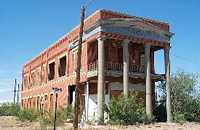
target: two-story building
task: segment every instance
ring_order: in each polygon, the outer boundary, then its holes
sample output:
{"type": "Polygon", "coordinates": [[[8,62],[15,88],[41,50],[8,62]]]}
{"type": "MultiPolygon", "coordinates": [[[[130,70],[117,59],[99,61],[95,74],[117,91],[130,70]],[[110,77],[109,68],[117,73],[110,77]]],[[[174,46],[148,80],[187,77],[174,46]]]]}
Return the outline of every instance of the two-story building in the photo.
{"type": "MultiPolygon", "coordinates": [[[[129,93],[136,94],[145,105],[147,114],[151,116],[155,100],[155,82],[166,80],[167,86],[168,87],[170,69],[169,58],[170,40],[171,34],[169,30],[169,25],[166,23],[158,21],[105,10],[99,10],[94,13],[85,19],[84,26],[84,30],[82,48],[81,62],[80,83],[81,81],[80,109],[89,120],[97,117],[100,121],[104,118],[103,105],[108,103],[112,97],[118,96],[122,93],[126,95],[129,93]],[[154,58],[155,51],[163,49],[165,58],[165,74],[159,74],[155,73],[154,58]]],[[[23,81],[21,96],[21,105],[23,109],[34,108],[38,110],[51,111],[54,109],[54,103],[55,99],[52,90],[53,87],[57,87],[62,88],[63,91],[58,95],[58,107],[63,107],[66,105],[74,103],[76,73],[75,72],[77,61],[77,49],[79,34],[79,25],[62,37],[52,45],[43,51],[34,58],[26,63],[23,67],[22,77],[23,81]]],[[[170,103],[169,98],[166,102],[170,103]]]]}

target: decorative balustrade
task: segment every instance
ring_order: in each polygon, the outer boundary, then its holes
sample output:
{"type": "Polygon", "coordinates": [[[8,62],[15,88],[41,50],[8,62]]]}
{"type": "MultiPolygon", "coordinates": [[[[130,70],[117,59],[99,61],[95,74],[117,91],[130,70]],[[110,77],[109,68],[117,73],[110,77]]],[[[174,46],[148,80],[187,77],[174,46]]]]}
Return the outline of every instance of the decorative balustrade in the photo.
{"type": "MultiPolygon", "coordinates": [[[[110,62],[106,62],[105,65],[105,70],[109,71],[113,71],[122,72],[123,70],[123,63],[116,63],[110,62]]],[[[144,73],[144,66],[140,65],[129,65],[129,72],[132,73],[144,73]]],[[[97,62],[93,62],[88,65],[88,69],[89,73],[91,71],[96,71],[98,67],[97,62]]]]}

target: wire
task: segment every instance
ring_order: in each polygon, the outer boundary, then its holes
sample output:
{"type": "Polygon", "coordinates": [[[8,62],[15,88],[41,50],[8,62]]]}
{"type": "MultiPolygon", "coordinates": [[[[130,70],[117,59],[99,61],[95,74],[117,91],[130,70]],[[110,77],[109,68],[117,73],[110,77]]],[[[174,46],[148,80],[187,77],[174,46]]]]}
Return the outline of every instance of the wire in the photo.
{"type": "Polygon", "coordinates": [[[86,8],[95,0],[86,0],[85,5],[84,3],[84,8],[86,8]]]}
{"type": "Polygon", "coordinates": [[[196,62],[188,58],[186,58],[182,56],[178,56],[174,54],[171,55],[174,56],[174,57],[183,61],[187,61],[187,63],[190,63],[198,65],[199,63],[196,62]]]}

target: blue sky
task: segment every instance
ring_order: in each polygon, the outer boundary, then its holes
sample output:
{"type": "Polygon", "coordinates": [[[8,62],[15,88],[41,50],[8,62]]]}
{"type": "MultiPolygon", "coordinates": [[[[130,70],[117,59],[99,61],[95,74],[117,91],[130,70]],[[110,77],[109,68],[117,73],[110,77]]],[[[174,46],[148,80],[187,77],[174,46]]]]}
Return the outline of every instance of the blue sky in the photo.
{"type": "MultiPolygon", "coordinates": [[[[81,4],[85,3],[85,0],[13,0],[0,0],[0,44],[1,48],[0,55],[0,102],[5,101],[12,100],[12,91],[14,82],[14,78],[21,79],[21,69],[23,64],[29,59],[36,55],[55,41],[64,34],[70,30],[79,23],[79,9],[81,4]]],[[[172,63],[172,72],[175,72],[180,69],[183,69],[187,72],[192,72],[196,73],[200,72],[200,59],[199,55],[200,45],[200,7],[200,0],[152,0],[154,1],[146,0],[123,0],[119,1],[113,0],[94,0],[85,11],[87,16],[98,9],[107,9],[127,13],[133,15],[146,17],[163,21],[170,23],[171,31],[176,34],[172,39],[171,59],[172,63]]],[[[156,67],[158,72],[163,71],[162,53],[160,52],[156,57],[156,67]]]]}

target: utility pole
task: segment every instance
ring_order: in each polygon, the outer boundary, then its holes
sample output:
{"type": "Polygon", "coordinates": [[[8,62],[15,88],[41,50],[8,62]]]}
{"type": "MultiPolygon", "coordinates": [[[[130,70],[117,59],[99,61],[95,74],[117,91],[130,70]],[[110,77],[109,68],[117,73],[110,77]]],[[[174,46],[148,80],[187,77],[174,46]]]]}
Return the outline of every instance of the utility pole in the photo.
{"type": "Polygon", "coordinates": [[[16,92],[17,80],[18,79],[15,79],[14,84],[14,94],[13,101],[15,105],[16,92]]]}
{"type": "Polygon", "coordinates": [[[75,113],[74,120],[74,130],[78,130],[78,124],[79,118],[78,120],[79,103],[80,83],[80,73],[81,61],[82,47],[82,43],[83,29],[84,25],[85,13],[85,7],[83,6],[81,6],[80,15],[80,25],[79,38],[78,45],[77,60],[76,76],[76,81],[75,96],[75,108],[74,115],[75,113]]]}
{"type": "Polygon", "coordinates": [[[19,104],[19,96],[20,88],[20,84],[18,83],[17,96],[17,104],[19,104]]]}
{"type": "Polygon", "coordinates": [[[55,108],[54,117],[54,130],[56,130],[56,120],[57,108],[57,103],[58,93],[56,93],[55,108]]]}
{"type": "Polygon", "coordinates": [[[54,118],[54,125],[53,130],[56,130],[56,123],[57,109],[57,103],[58,93],[61,92],[62,92],[62,88],[52,88],[53,92],[56,94],[55,105],[54,118]]]}

